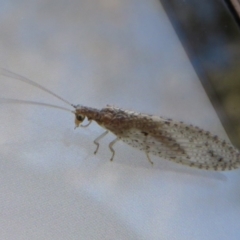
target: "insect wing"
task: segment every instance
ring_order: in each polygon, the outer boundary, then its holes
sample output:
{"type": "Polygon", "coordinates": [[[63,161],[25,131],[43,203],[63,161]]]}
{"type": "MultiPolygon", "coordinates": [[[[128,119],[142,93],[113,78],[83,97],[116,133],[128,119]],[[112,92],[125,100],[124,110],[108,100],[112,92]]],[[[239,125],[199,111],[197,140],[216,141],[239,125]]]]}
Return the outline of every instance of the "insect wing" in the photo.
{"type": "Polygon", "coordinates": [[[205,131],[197,127],[183,123],[174,122],[170,122],[170,124],[165,124],[165,131],[175,139],[182,147],[185,151],[186,155],[180,158],[180,162],[187,165],[205,169],[224,170],[229,170],[234,169],[239,167],[240,160],[239,151],[230,144],[207,131],[205,131]]]}
{"type": "Polygon", "coordinates": [[[202,169],[210,169],[222,171],[238,168],[240,164],[240,156],[239,151],[234,148],[231,144],[219,139],[218,137],[213,135],[208,132],[196,127],[181,122],[177,122],[158,117],[153,117],[156,124],[150,128],[146,125],[148,127],[135,128],[131,128],[125,131],[121,139],[128,144],[139,149],[151,154],[179,163],[193,167],[196,167],[202,169]]]}

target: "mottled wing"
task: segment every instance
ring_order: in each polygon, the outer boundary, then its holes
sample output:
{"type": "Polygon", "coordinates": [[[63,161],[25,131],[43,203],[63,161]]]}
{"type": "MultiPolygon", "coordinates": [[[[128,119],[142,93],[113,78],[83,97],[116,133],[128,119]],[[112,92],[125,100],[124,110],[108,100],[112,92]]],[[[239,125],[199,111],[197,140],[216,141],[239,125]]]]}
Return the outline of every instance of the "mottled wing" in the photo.
{"type": "Polygon", "coordinates": [[[240,155],[238,150],[234,148],[231,144],[219,139],[219,138],[197,127],[180,122],[176,122],[158,117],[152,117],[151,122],[156,124],[151,124],[151,128],[146,123],[146,127],[136,128],[130,128],[124,132],[120,137],[123,141],[132,146],[151,154],[153,154],[178,163],[202,169],[210,169],[222,171],[234,169],[240,167],[240,155]]]}

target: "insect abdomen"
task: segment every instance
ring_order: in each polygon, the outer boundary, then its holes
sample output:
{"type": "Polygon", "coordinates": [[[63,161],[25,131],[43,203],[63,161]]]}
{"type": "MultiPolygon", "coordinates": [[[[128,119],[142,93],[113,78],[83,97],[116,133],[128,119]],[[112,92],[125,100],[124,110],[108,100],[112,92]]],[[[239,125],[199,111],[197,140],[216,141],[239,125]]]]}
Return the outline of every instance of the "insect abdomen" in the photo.
{"type": "Polygon", "coordinates": [[[158,117],[146,116],[144,114],[144,120],[141,114],[134,123],[128,124],[125,122],[131,122],[131,119],[123,121],[127,127],[119,126],[118,130],[111,131],[127,144],[146,152],[163,158],[169,160],[185,165],[202,169],[210,169],[219,171],[235,169],[240,167],[240,152],[230,144],[214,135],[197,127],[180,122],[176,122],[158,117]]]}

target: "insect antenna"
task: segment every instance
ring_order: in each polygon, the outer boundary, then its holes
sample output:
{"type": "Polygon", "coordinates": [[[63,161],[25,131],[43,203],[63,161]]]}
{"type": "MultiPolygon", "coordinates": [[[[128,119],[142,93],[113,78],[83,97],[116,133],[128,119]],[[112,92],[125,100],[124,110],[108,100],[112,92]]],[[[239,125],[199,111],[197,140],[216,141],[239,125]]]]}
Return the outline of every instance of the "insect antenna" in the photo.
{"type": "MultiPolygon", "coordinates": [[[[11,78],[24,82],[37,88],[41,89],[41,90],[46,92],[60,100],[73,107],[76,108],[75,106],[63,98],[56,94],[50,90],[39,84],[29,79],[15,73],[3,68],[0,68],[0,75],[11,78]]],[[[16,101],[15,104],[18,101],[23,103],[23,102],[27,103],[28,101],[24,101],[20,100],[8,99],[10,100],[9,103],[15,101],[16,101]]],[[[45,104],[41,104],[33,103],[32,101],[32,104],[43,105],[45,104]]],[[[53,108],[53,105],[50,104],[49,103],[49,107],[51,105],[53,108]]],[[[54,106],[58,108],[62,108],[60,107],[58,107],[54,105],[54,106]]],[[[29,104],[30,104],[31,101],[29,101],[29,104]]],[[[47,106],[46,104],[45,106],[47,106]]]]}
{"type": "Polygon", "coordinates": [[[7,104],[25,104],[38,105],[48,107],[55,108],[66,111],[71,112],[73,111],[64,107],[59,106],[51,104],[39,102],[22,100],[7,98],[0,98],[0,103],[7,104]]]}

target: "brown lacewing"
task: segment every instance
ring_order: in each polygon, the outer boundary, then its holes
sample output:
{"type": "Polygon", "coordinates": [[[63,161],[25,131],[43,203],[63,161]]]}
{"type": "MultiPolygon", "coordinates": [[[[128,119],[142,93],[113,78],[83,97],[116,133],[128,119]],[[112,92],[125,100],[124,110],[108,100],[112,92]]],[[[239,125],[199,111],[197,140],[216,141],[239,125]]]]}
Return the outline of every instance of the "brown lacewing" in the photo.
{"type": "Polygon", "coordinates": [[[210,170],[223,171],[236,169],[240,167],[240,152],[229,143],[215,135],[198,127],[169,119],[161,117],[139,113],[118,108],[108,105],[101,110],[84,106],[71,104],[66,100],[46,88],[35,82],[5,69],[1,69],[1,75],[19,80],[36,87],[54,96],[60,100],[71,106],[74,110],[72,111],[66,108],[50,104],[12,99],[0,98],[2,103],[23,103],[40,105],[62,109],[74,113],[75,117],[75,123],[76,127],[80,126],[85,127],[89,126],[92,121],[95,121],[98,125],[107,130],[94,140],[96,146],[95,155],[99,147],[99,141],[110,131],[117,137],[108,145],[112,155],[110,160],[113,160],[115,153],[113,147],[115,143],[121,140],[129,145],[145,152],[148,161],[152,164],[149,154],[155,155],[168,160],[181,164],[201,169],[210,170]],[[81,125],[86,117],[89,121],[87,125],[81,125]]]}

